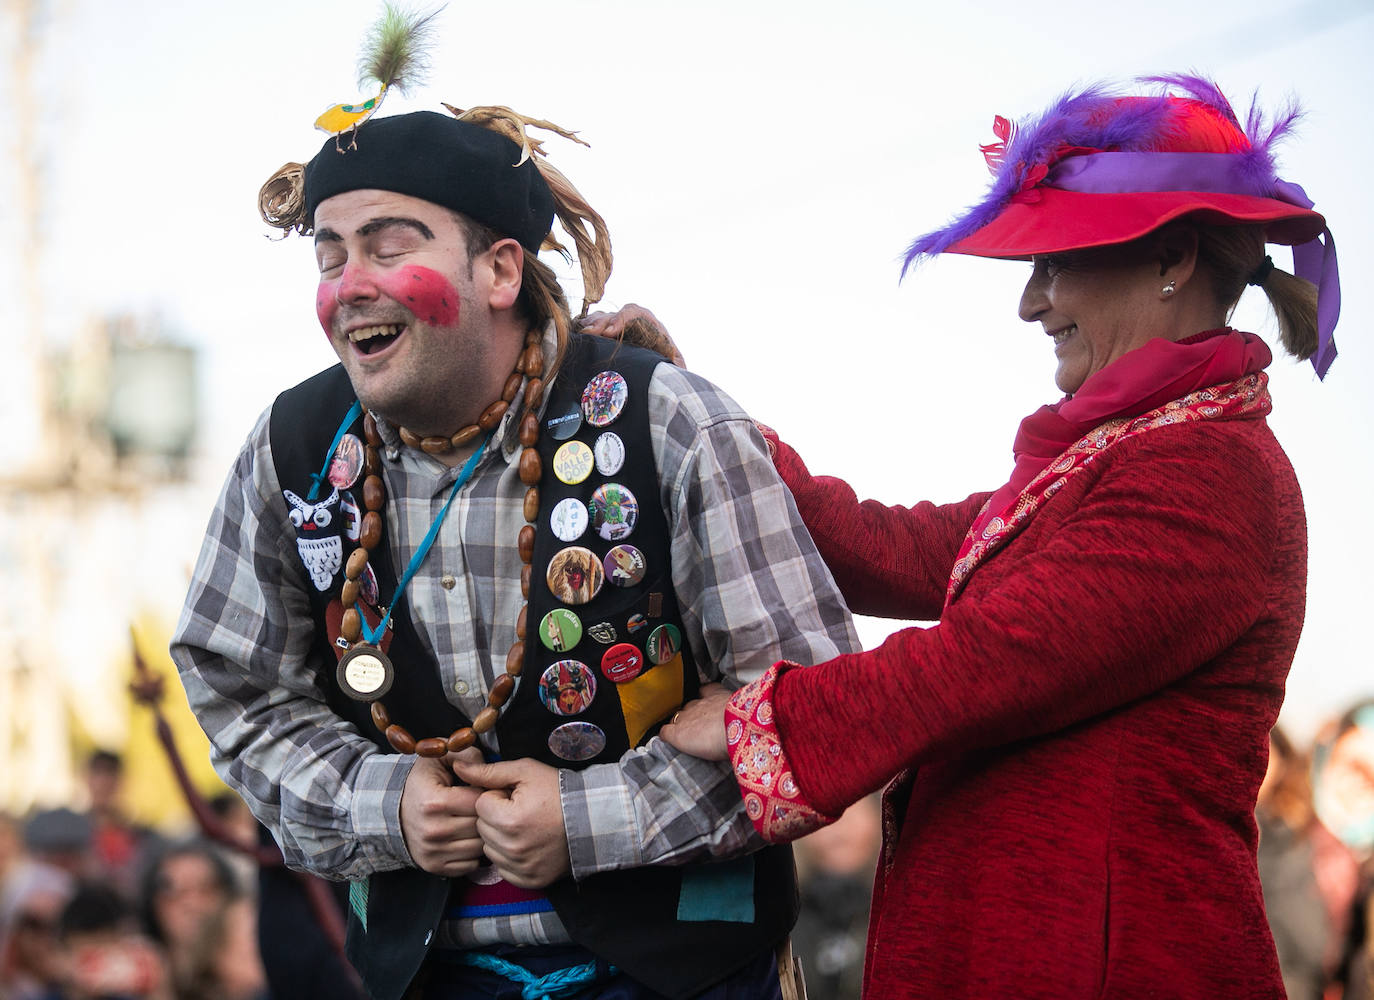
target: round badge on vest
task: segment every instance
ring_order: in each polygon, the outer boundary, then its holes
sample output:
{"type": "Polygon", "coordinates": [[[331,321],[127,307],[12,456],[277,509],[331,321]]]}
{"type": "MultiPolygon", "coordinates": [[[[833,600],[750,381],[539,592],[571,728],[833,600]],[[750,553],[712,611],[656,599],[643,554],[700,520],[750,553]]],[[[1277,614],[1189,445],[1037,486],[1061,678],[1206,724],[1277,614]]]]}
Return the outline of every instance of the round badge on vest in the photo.
{"type": "Polygon", "coordinates": [[[342,691],[351,699],[363,702],[371,702],[384,696],[391,688],[394,678],[394,668],[386,654],[375,646],[361,644],[354,647],[339,660],[336,671],[336,679],[342,691]]]}
{"type": "Polygon", "coordinates": [[[582,421],[582,415],[580,403],[572,402],[560,412],[548,415],[545,420],[545,427],[551,438],[555,440],[568,440],[580,429],[582,421]]]}
{"type": "Polygon", "coordinates": [[[623,441],[616,433],[608,431],[599,435],[594,444],[593,448],[596,470],[603,476],[610,476],[619,472],[624,464],[626,453],[623,441]]]}
{"type": "Polygon", "coordinates": [[[571,722],[560,726],[551,733],[548,739],[548,745],[552,753],[562,759],[574,762],[589,760],[603,751],[606,745],[606,734],[596,725],[586,722],[571,722]]]}
{"type": "Polygon", "coordinates": [[[641,551],[632,545],[622,544],[614,547],[606,555],[603,564],[607,581],[618,587],[633,587],[644,579],[647,567],[646,560],[641,551]]]}
{"type": "Polygon", "coordinates": [[[605,483],[595,489],[589,504],[592,528],[606,541],[621,541],[632,533],[638,517],[638,502],[631,491],[620,483],[605,483]]]}
{"type": "Polygon", "coordinates": [[[577,485],[586,480],[594,467],[594,457],[591,448],[581,441],[567,441],[558,448],[553,457],[553,465],[556,477],[562,482],[568,485],[577,485]]]}
{"type": "Polygon", "coordinates": [[[615,683],[624,683],[640,675],[645,667],[644,655],[635,646],[627,643],[620,643],[607,650],[601,659],[601,669],[604,676],[615,683]]]}
{"type": "Polygon", "coordinates": [[[620,415],[628,399],[628,387],[626,381],[618,372],[604,371],[594,376],[588,383],[583,392],[581,402],[582,414],[587,423],[595,427],[604,427],[615,421],[620,415]]]}
{"type": "Polygon", "coordinates": [[[599,593],[604,581],[604,568],[598,556],[586,547],[574,546],[559,551],[552,557],[546,571],[546,582],[551,592],[564,604],[578,605],[587,603],[599,593]]]}
{"type": "Polygon", "coordinates": [[[583,627],[579,617],[569,609],[556,609],[546,614],[540,622],[539,633],[541,641],[546,648],[555,652],[562,652],[574,648],[580,641],[583,631],[583,627]]]}
{"type": "Polygon", "coordinates": [[[677,627],[671,624],[665,624],[657,627],[650,634],[646,644],[646,651],[649,661],[656,665],[665,663],[671,660],[681,648],[681,634],[677,627]]]}
{"type": "Polygon", "coordinates": [[[331,459],[327,476],[330,483],[342,490],[350,488],[357,482],[364,465],[364,447],[361,439],[350,433],[342,437],[331,459]]]}
{"type": "Polygon", "coordinates": [[[589,524],[589,514],[585,505],[578,499],[569,497],[564,499],[555,505],[550,515],[550,525],[556,537],[565,542],[575,541],[585,533],[589,524]]]}
{"type": "Polygon", "coordinates": [[[549,666],[541,676],[538,688],[540,698],[548,710],[558,715],[569,716],[580,714],[591,706],[596,690],[596,679],[590,668],[580,661],[573,659],[563,659],[549,666]]]}

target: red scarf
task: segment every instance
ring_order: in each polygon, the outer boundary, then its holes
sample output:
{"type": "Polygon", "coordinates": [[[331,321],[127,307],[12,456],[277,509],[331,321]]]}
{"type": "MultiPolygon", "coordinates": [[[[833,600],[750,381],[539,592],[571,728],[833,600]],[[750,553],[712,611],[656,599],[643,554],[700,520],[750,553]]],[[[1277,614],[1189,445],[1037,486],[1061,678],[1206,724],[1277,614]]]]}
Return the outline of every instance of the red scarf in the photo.
{"type": "Polygon", "coordinates": [[[1156,337],[1086,378],[1078,393],[1042,407],[1022,420],[1013,445],[1015,465],[1009,482],[994,493],[970,533],[976,537],[982,534],[989,521],[1004,511],[1037,475],[1081,437],[1109,420],[1138,416],[1199,389],[1229,383],[1266,368],[1273,358],[1267,345],[1253,334],[1225,328],[1203,332],[1176,342],[1156,337]]]}

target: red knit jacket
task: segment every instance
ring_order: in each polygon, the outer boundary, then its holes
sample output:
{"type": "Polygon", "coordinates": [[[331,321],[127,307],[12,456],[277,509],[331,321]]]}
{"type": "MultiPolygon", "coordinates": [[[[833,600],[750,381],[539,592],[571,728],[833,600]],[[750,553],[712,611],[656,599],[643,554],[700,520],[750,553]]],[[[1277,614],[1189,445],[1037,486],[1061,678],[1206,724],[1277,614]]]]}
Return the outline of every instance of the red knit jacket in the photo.
{"type": "Polygon", "coordinates": [[[986,495],[945,506],[888,507],[863,501],[840,479],[812,478],[795,452],[781,445],[776,463],[850,605],[858,613],[941,622],[898,632],[876,649],[781,675],[775,695],[778,728],[804,797],[830,815],[894,778],[884,803],[884,849],[875,884],[865,986],[866,998],[1280,998],[1284,995],[1256,872],[1254,803],[1305,609],[1306,533],[1301,496],[1290,464],[1262,418],[1167,426],[1118,443],[1069,481],[1007,546],[976,568],[950,608],[941,612],[950,566],[986,495]]]}

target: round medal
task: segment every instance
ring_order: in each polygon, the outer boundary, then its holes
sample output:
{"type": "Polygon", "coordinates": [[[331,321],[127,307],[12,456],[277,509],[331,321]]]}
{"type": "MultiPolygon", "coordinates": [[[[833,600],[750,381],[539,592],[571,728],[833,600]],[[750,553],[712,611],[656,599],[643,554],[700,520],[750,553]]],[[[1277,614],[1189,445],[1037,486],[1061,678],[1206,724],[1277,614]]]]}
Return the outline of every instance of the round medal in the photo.
{"type": "Polygon", "coordinates": [[[569,609],[561,608],[548,612],[540,622],[539,631],[540,638],[545,647],[554,652],[562,652],[574,648],[580,641],[583,631],[583,626],[578,616],[569,609]]]}
{"type": "Polygon", "coordinates": [[[569,485],[577,485],[586,480],[594,467],[594,458],[591,448],[581,441],[573,440],[561,445],[554,454],[553,465],[556,477],[562,482],[569,485]]]}
{"type": "Polygon", "coordinates": [[[578,605],[588,603],[600,590],[604,581],[604,569],[600,560],[591,550],[580,546],[573,546],[560,551],[553,556],[546,571],[546,581],[553,594],[565,604],[578,605]]]}
{"type": "Polygon", "coordinates": [[[579,499],[568,497],[556,504],[550,516],[550,525],[556,537],[565,542],[575,541],[585,533],[589,523],[589,515],[586,507],[579,499]]]}
{"type": "Polygon", "coordinates": [[[610,541],[619,541],[627,537],[633,530],[638,518],[638,502],[632,493],[624,486],[618,483],[605,483],[595,489],[589,504],[592,526],[603,539],[610,541]]]}
{"type": "Polygon", "coordinates": [[[655,665],[666,663],[674,657],[681,647],[681,635],[677,627],[671,624],[665,624],[657,627],[650,634],[646,644],[646,651],[649,661],[655,665]]]}
{"type": "Polygon", "coordinates": [[[591,706],[596,692],[596,679],[590,668],[576,659],[565,659],[550,665],[541,676],[538,688],[539,695],[548,710],[558,715],[569,716],[580,714],[591,706]]]}
{"type": "Polygon", "coordinates": [[[607,426],[619,417],[628,399],[628,385],[619,373],[612,371],[603,371],[592,378],[584,389],[581,401],[582,413],[588,424],[597,427],[607,426]]]}
{"type": "Polygon", "coordinates": [[[390,689],[394,679],[394,667],[380,648],[366,644],[360,644],[355,646],[339,660],[336,672],[336,678],[340,688],[347,696],[357,701],[370,702],[383,697],[390,689]]]}
{"type": "Polygon", "coordinates": [[[594,758],[606,748],[606,734],[596,725],[586,722],[571,722],[560,726],[551,733],[548,740],[548,746],[555,755],[562,759],[575,762],[585,761],[594,758]]]}
{"type": "Polygon", "coordinates": [[[645,664],[644,657],[637,647],[627,643],[620,643],[607,650],[601,659],[601,669],[604,676],[615,683],[623,683],[636,677],[643,671],[645,664]]]}
{"type": "Polygon", "coordinates": [[[603,563],[607,581],[618,587],[628,587],[635,586],[643,580],[646,572],[646,559],[636,547],[626,544],[614,546],[607,554],[603,563]]]}
{"type": "Polygon", "coordinates": [[[613,432],[608,431],[599,435],[593,446],[596,468],[599,473],[604,476],[610,476],[616,474],[623,466],[625,458],[625,447],[621,438],[613,432]]]}
{"type": "Polygon", "coordinates": [[[331,459],[327,475],[329,482],[340,489],[347,489],[356,483],[364,466],[364,447],[361,439],[350,433],[342,437],[331,459]]]}

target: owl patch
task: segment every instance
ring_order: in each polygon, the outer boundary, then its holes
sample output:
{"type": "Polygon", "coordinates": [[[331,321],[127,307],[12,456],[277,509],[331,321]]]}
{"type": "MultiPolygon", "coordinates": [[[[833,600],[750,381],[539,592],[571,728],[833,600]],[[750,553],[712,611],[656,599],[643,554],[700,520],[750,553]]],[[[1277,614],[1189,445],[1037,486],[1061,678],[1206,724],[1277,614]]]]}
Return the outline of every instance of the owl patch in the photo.
{"type": "Polygon", "coordinates": [[[328,590],[335,576],[343,566],[343,543],[342,534],[349,521],[341,507],[340,492],[336,487],[327,498],[317,503],[309,503],[290,490],[284,489],[283,494],[290,508],[288,514],[296,530],[298,551],[314,585],[321,592],[328,590]]]}

